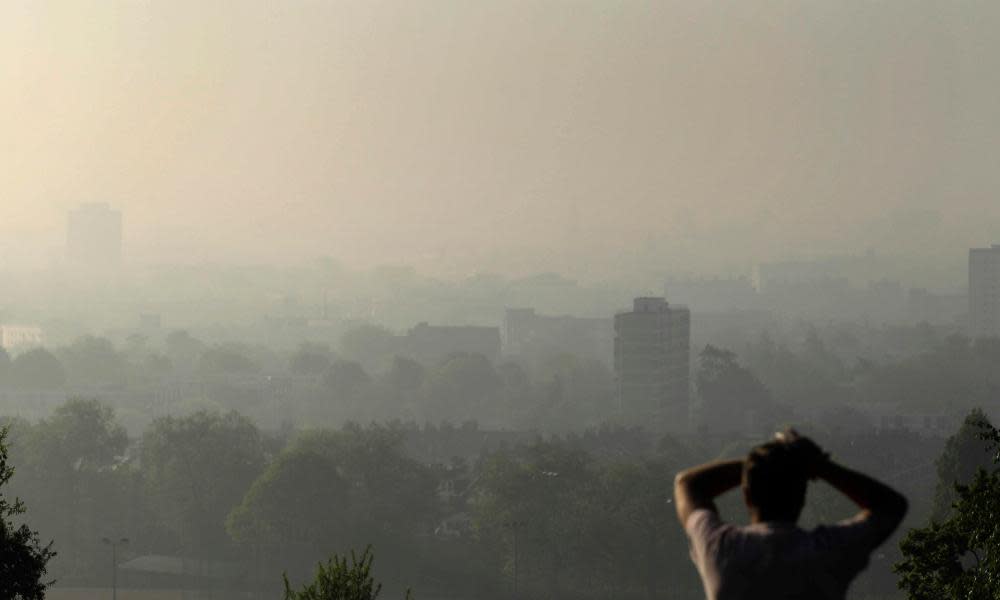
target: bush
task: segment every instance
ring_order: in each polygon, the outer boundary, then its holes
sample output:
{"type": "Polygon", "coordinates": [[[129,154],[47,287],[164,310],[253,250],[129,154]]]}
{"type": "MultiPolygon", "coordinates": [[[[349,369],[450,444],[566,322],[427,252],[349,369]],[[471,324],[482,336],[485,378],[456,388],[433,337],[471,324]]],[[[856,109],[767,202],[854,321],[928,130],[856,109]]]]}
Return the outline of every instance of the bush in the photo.
{"type": "MultiPolygon", "coordinates": [[[[285,600],[375,600],[381,591],[381,584],[374,581],[371,571],[373,559],[371,548],[367,547],[359,558],[352,550],[349,563],[347,557],[339,557],[335,555],[328,560],[327,564],[319,563],[314,581],[302,587],[300,591],[293,591],[286,575],[283,576],[285,588],[285,600]]],[[[407,600],[412,597],[408,590],[406,596],[407,600]]]]}

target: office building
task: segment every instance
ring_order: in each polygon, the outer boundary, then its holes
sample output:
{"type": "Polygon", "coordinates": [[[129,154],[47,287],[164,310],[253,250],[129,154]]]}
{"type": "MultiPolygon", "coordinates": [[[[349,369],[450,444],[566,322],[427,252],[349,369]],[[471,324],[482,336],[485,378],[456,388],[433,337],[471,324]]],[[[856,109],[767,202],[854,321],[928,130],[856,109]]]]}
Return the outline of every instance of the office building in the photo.
{"type": "Polygon", "coordinates": [[[503,354],[509,356],[517,355],[542,357],[548,355],[566,353],[599,360],[610,366],[613,343],[613,324],[610,318],[594,318],[563,315],[541,315],[531,308],[507,308],[505,313],[501,335],[503,354]]]}
{"type": "Polygon", "coordinates": [[[1000,244],[995,244],[988,248],[971,248],[969,255],[969,333],[971,337],[1000,337],[1000,244]]]}
{"type": "Polygon", "coordinates": [[[639,425],[659,431],[684,431],[688,428],[690,393],[690,312],[686,307],[669,305],[663,297],[635,298],[632,311],[616,314],[614,321],[614,362],[616,377],[618,409],[624,425],[639,425]]]}

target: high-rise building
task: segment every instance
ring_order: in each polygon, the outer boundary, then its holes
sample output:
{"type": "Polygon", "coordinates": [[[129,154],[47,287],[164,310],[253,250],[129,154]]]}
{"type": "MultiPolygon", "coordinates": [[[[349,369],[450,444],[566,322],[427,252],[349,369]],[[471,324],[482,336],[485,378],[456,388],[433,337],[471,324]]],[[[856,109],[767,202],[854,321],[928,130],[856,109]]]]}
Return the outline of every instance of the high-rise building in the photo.
{"type": "Polygon", "coordinates": [[[122,216],[120,211],[113,209],[106,203],[85,203],[68,213],[66,249],[68,261],[94,267],[108,267],[120,264],[122,253],[122,216]]]}
{"type": "Polygon", "coordinates": [[[971,337],[991,337],[1000,336],[1000,244],[995,244],[988,248],[971,248],[969,255],[969,332],[971,337]]]}
{"type": "Polygon", "coordinates": [[[633,311],[616,314],[614,321],[615,338],[614,359],[619,410],[623,423],[627,425],[639,425],[659,431],[684,431],[688,426],[690,391],[690,312],[686,307],[669,305],[663,297],[643,297],[634,299],[633,311]]]}

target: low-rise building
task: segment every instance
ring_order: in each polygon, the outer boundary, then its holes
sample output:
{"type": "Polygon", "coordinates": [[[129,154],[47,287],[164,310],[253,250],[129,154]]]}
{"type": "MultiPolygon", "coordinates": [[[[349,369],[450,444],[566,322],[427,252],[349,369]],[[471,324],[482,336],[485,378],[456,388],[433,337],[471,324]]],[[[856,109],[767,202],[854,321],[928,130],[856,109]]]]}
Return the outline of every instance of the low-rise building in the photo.
{"type": "Polygon", "coordinates": [[[499,327],[471,326],[438,326],[423,322],[410,329],[401,341],[403,354],[407,355],[424,364],[436,364],[453,354],[481,354],[494,364],[500,357],[501,345],[499,327]]]}
{"type": "Polygon", "coordinates": [[[502,331],[502,350],[504,355],[531,354],[542,354],[556,352],[565,352],[597,359],[611,365],[614,331],[613,320],[608,318],[589,318],[564,315],[555,316],[538,314],[533,308],[508,308],[505,313],[502,331]]]}
{"type": "Polygon", "coordinates": [[[38,326],[9,324],[0,325],[0,346],[6,350],[36,347],[40,346],[44,344],[44,337],[42,329],[38,326]]]}

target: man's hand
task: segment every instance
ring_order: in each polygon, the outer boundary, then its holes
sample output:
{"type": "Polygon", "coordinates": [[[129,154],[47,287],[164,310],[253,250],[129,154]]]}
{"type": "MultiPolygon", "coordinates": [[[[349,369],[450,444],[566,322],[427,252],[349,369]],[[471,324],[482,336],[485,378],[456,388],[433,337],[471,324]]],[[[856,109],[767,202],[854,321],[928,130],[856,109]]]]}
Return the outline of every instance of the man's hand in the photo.
{"type": "Polygon", "coordinates": [[[821,475],[825,467],[829,462],[829,453],[825,452],[811,439],[800,435],[796,430],[790,428],[775,434],[775,439],[780,442],[789,446],[799,463],[803,473],[810,479],[815,479],[821,475]]]}
{"type": "Polygon", "coordinates": [[[793,428],[776,434],[776,440],[786,444],[801,456],[801,465],[804,473],[812,479],[820,478],[855,502],[863,511],[854,519],[871,523],[871,543],[873,547],[884,541],[901,522],[906,513],[908,504],[903,496],[888,486],[874,479],[860,473],[834,463],[826,452],[811,440],[798,434],[793,428]]]}

